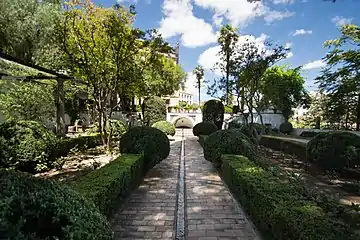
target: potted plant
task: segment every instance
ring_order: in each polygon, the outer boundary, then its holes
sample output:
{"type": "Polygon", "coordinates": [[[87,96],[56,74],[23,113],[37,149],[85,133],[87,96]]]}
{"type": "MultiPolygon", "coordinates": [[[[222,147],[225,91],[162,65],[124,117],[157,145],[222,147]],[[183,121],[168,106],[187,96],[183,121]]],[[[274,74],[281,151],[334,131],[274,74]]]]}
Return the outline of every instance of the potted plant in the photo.
{"type": "Polygon", "coordinates": [[[187,105],[183,108],[188,112],[189,114],[189,112],[192,108],[192,106],[188,105],[187,105]]]}

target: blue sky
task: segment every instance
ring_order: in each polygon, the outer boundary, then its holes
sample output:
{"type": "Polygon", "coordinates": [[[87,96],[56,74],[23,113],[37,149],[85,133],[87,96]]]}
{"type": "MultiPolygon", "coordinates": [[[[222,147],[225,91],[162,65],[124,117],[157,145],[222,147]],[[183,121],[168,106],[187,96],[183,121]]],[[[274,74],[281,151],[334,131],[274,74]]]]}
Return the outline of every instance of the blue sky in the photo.
{"type": "MultiPolygon", "coordinates": [[[[287,59],[282,62],[293,68],[304,64],[303,75],[306,81],[306,88],[310,91],[316,90],[313,80],[317,75],[323,65],[322,59],[327,51],[322,45],[325,40],[337,38],[339,34],[338,28],[341,24],[348,23],[360,24],[360,18],[357,13],[360,8],[360,0],[339,0],[335,3],[328,2],[321,0],[264,0],[253,5],[244,0],[108,0],[95,0],[96,3],[108,7],[118,2],[125,5],[134,4],[138,13],[135,25],[142,29],[158,29],[169,42],[173,43],[180,42],[180,63],[188,74],[187,89],[196,95],[196,90],[193,86],[195,77],[190,73],[198,64],[202,64],[204,68],[209,70],[217,59],[216,54],[217,50],[216,35],[222,25],[229,23],[235,27],[239,28],[240,34],[257,42],[261,45],[265,39],[280,44],[291,46],[291,52],[287,59]]],[[[216,76],[208,70],[205,76],[209,81],[216,76]]]]}

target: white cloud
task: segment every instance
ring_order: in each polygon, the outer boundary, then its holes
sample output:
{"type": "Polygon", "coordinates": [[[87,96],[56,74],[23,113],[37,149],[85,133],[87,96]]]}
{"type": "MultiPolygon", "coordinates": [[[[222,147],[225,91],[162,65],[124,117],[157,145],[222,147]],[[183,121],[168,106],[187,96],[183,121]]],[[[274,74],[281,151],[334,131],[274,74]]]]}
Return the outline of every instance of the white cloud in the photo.
{"type": "Polygon", "coordinates": [[[353,19],[351,18],[345,18],[341,16],[336,16],[331,19],[331,20],[334,24],[335,22],[335,25],[339,27],[340,26],[344,25],[345,24],[349,24],[351,23],[353,19]]]}
{"type": "Polygon", "coordinates": [[[221,27],[223,21],[223,17],[220,16],[216,14],[214,16],[213,14],[212,20],[213,18],[213,22],[216,27],[221,27]]]}
{"type": "Polygon", "coordinates": [[[270,11],[265,15],[264,20],[268,23],[270,23],[275,21],[282,20],[282,19],[294,16],[297,13],[288,11],[283,12],[277,11],[270,11]]]}
{"type": "Polygon", "coordinates": [[[293,52],[289,52],[286,54],[286,58],[290,58],[293,57],[294,53],[293,55],[293,52]]]}
{"type": "Polygon", "coordinates": [[[292,42],[286,42],[284,46],[286,48],[291,48],[292,46],[292,42]]]}
{"type": "Polygon", "coordinates": [[[233,26],[237,27],[240,25],[244,26],[250,21],[256,17],[263,16],[267,11],[267,7],[261,2],[250,3],[246,0],[225,0],[227,1],[221,0],[194,0],[195,4],[203,8],[213,11],[215,15],[225,17],[233,26]]]}
{"type": "Polygon", "coordinates": [[[324,61],[320,60],[315,60],[315,61],[307,63],[308,64],[303,65],[303,69],[305,70],[316,69],[321,68],[326,66],[326,63],[324,61]]]}
{"type": "Polygon", "coordinates": [[[272,3],[275,4],[292,4],[296,1],[294,0],[272,0],[272,3]]]}
{"type": "Polygon", "coordinates": [[[191,72],[188,72],[187,74],[187,78],[185,84],[185,91],[188,93],[190,93],[194,95],[198,95],[198,91],[196,87],[195,88],[196,80],[196,75],[191,72]]]}
{"type": "Polygon", "coordinates": [[[312,30],[298,29],[296,30],[294,31],[296,32],[292,32],[291,35],[294,36],[309,34],[312,34],[312,30]]]}
{"type": "Polygon", "coordinates": [[[181,40],[183,45],[187,47],[195,47],[204,46],[208,44],[216,42],[217,38],[211,24],[207,23],[202,19],[198,18],[193,15],[193,7],[190,0],[164,0],[162,8],[165,16],[161,21],[159,31],[163,36],[165,38],[181,35],[181,40]]]}
{"type": "MultiPolygon", "coordinates": [[[[207,49],[201,54],[200,55],[198,59],[198,64],[202,65],[204,69],[209,71],[213,69],[215,64],[221,61],[220,57],[218,53],[220,52],[220,46],[215,46],[207,49]]],[[[267,35],[262,33],[258,38],[253,37],[255,36],[250,35],[246,35],[240,36],[238,43],[240,45],[244,44],[247,40],[254,42],[255,42],[259,49],[265,49],[265,45],[264,43],[268,37],[267,35]]],[[[221,71],[218,69],[214,69],[214,74],[218,76],[222,75],[221,71]]]]}

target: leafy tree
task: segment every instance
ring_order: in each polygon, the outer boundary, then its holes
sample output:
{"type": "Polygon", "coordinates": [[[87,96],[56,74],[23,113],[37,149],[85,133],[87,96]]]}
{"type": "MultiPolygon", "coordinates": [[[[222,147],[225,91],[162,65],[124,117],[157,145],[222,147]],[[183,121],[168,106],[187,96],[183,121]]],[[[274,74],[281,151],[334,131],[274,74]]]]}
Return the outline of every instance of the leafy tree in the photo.
{"type": "Polygon", "coordinates": [[[150,64],[144,65],[146,68],[143,75],[138,76],[143,78],[142,82],[138,81],[138,83],[136,95],[139,97],[144,97],[152,95],[159,96],[171,95],[176,91],[182,86],[183,86],[186,78],[186,75],[181,66],[177,64],[174,60],[168,57],[164,56],[159,56],[150,64]]]}
{"type": "Polygon", "coordinates": [[[330,122],[344,123],[345,127],[351,126],[352,124],[356,124],[356,130],[360,130],[360,56],[360,27],[352,24],[348,24],[341,27],[341,35],[338,39],[326,41],[324,45],[332,50],[324,58],[328,66],[323,70],[322,75],[317,78],[320,90],[328,95],[329,99],[326,110],[325,115],[330,122]]]}
{"type": "Polygon", "coordinates": [[[72,67],[72,73],[87,82],[92,99],[95,103],[95,108],[99,118],[99,127],[103,143],[110,146],[111,133],[107,133],[105,129],[107,120],[111,118],[113,112],[118,103],[109,100],[115,98],[119,93],[122,107],[130,106],[130,100],[139,91],[139,87],[143,80],[142,76],[154,59],[158,61],[163,52],[168,52],[172,49],[166,44],[162,40],[155,32],[151,31],[144,32],[133,27],[133,22],[135,15],[134,9],[127,10],[118,5],[113,8],[107,8],[99,7],[88,0],[80,2],[75,0],[68,3],[64,14],[65,16],[59,24],[57,28],[58,32],[58,37],[61,41],[61,49],[65,52],[72,67]]]}
{"type": "Polygon", "coordinates": [[[272,47],[272,43],[266,42],[264,43],[264,47],[260,47],[256,42],[248,39],[246,42],[238,46],[237,50],[237,54],[235,58],[235,64],[232,70],[232,73],[235,78],[235,89],[238,99],[241,98],[240,111],[246,121],[247,117],[244,113],[244,106],[245,104],[250,114],[251,124],[253,121],[253,110],[255,109],[259,115],[262,122],[261,111],[267,107],[266,101],[264,101],[262,93],[262,80],[267,69],[286,56],[286,49],[282,46],[278,46],[272,47]]]}
{"type": "Polygon", "coordinates": [[[198,90],[198,92],[199,96],[198,97],[199,105],[200,107],[201,97],[201,87],[203,80],[204,74],[204,70],[202,66],[200,65],[198,65],[193,71],[194,75],[195,73],[196,78],[196,82],[195,86],[198,90]]]}
{"type": "Polygon", "coordinates": [[[60,1],[50,0],[41,1],[25,0],[2,0],[0,3],[0,51],[1,51],[30,63],[36,63],[44,46],[50,45],[52,37],[54,34],[56,22],[58,21],[61,16],[61,8],[60,1]]]}
{"type": "Polygon", "coordinates": [[[265,104],[271,103],[275,108],[280,110],[287,121],[293,113],[293,108],[302,106],[306,103],[309,97],[304,88],[304,84],[305,82],[299,71],[301,69],[287,69],[283,67],[278,66],[274,66],[274,67],[267,69],[264,75],[262,82],[262,92],[264,100],[269,101],[265,104]]]}
{"type": "Polygon", "coordinates": [[[214,69],[220,70],[223,76],[219,79],[215,79],[213,85],[209,87],[208,91],[211,96],[216,95],[219,91],[223,93],[222,100],[225,100],[226,104],[231,104],[231,98],[234,81],[232,77],[231,71],[235,63],[234,59],[236,52],[236,47],[238,42],[239,36],[236,29],[229,25],[227,25],[222,27],[220,31],[220,35],[218,39],[218,43],[220,46],[220,52],[218,53],[220,57],[220,62],[216,63],[214,69]]]}

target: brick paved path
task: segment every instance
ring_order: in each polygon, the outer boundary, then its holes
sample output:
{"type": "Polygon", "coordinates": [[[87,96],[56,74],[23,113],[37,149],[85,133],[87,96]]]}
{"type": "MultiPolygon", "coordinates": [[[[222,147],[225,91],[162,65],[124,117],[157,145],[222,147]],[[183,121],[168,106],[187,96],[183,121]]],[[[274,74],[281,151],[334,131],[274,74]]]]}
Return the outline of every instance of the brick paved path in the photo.
{"type": "MultiPolygon", "coordinates": [[[[241,209],[233,199],[212,165],[203,158],[203,154],[201,146],[197,143],[197,138],[193,137],[191,130],[185,130],[185,174],[186,178],[185,183],[185,212],[186,216],[185,221],[185,231],[186,235],[184,239],[212,240],[231,239],[252,240],[259,239],[252,226],[245,217],[241,209]]],[[[112,224],[116,239],[175,239],[176,233],[176,224],[177,214],[176,210],[178,177],[181,147],[181,135],[177,130],[176,141],[172,142],[170,156],[159,164],[147,174],[143,183],[131,195],[128,200],[114,217],[112,224]]]]}

